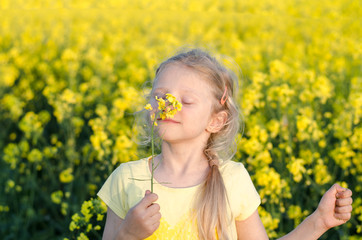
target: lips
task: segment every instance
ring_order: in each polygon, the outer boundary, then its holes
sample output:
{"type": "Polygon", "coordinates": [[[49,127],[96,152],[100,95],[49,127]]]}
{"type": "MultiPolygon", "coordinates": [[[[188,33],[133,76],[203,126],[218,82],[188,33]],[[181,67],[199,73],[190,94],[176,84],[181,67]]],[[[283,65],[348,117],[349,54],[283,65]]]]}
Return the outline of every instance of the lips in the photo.
{"type": "Polygon", "coordinates": [[[156,120],[158,120],[164,122],[177,123],[181,123],[172,119],[165,119],[163,120],[160,118],[156,120]]]}

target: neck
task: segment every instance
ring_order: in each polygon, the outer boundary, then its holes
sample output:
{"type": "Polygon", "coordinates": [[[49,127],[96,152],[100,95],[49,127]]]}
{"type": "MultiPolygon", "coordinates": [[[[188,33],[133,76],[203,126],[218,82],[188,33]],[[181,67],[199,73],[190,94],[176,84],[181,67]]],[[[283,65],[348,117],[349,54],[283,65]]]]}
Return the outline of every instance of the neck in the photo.
{"type": "Polygon", "coordinates": [[[180,175],[186,174],[190,172],[203,170],[208,167],[208,163],[206,158],[203,152],[204,146],[199,144],[181,143],[173,143],[163,142],[162,147],[162,155],[163,161],[159,164],[163,169],[171,174],[180,175]]]}

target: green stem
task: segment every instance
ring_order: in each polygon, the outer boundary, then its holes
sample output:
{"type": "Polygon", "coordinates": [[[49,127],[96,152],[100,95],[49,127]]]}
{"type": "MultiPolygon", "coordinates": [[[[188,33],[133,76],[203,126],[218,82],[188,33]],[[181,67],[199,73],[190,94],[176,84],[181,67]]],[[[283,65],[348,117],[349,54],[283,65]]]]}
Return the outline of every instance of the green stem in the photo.
{"type": "MultiPolygon", "coordinates": [[[[153,182],[154,170],[158,167],[158,163],[156,167],[154,167],[154,155],[155,157],[154,148],[154,127],[158,117],[160,116],[160,112],[157,111],[157,115],[155,112],[155,116],[153,120],[151,131],[151,146],[152,152],[151,167],[152,165],[151,174],[151,193],[153,193],[153,186],[154,180],[153,182]]],[[[167,103],[167,106],[166,104],[165,109],[171,105],[172,105],[171,103],[167,103]]]]}
{"type": "Polygon", "coordinates": [[[157,118],[157,116],[154,117],[156,118],[154,118],[151,130],[151,147],[152,151],[151,162],[152,167],[151,168],[151,193],[153,193],[153,184],[154,168],[154,128],[155,122],[157,118]]]}

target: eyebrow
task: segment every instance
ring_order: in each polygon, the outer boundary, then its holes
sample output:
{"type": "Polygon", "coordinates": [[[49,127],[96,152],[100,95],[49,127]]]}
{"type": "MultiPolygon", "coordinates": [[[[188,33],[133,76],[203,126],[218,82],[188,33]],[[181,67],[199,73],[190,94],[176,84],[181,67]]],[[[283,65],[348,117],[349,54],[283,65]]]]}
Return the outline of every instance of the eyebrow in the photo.
{"type": "MultiPolygon", "coordinates": [[[[185,93],[190,93],[196,96],[199,96],[194,90],[190,89],[186,88],[188,89],[184,89],[180,92],[185,93]]],[[[170,90],[169,89],[160,87],[160,88],[153,89],[155,90],[152,92],[159,92],[166,93],[170,90]]]]}
{"type": "Polygon", "coordinates": [[[157,91],[162,92],[166,92],[169,90],[165,88],[157,88],[152,91],[153,92],[159,92],[157,91]]]}

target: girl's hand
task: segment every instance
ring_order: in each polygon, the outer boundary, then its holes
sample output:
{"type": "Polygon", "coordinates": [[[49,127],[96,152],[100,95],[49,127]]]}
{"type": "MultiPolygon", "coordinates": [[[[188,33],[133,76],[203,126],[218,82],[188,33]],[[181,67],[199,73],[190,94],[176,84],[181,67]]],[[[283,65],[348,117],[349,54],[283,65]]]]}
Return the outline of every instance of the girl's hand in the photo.
{"type": "Polygon", "coordinates": [[[128,239],[144,239],[152,235],[156,231],[159,226],[161,217],[159,204],[154,203],[159,197],[154,193],[152,193],[148,190],[147,190],[143,199],[139,203],[129,210],[124,220],[124,224],[123,226],[124,232],[128,237],[129,235],[128,239]]]}
{"type": "Polygon", "coordinates": [[[344,188],[337,184],[334,184],[323,196],[321,200],[315,213],[318,215],[320,220],[321,220],[322,228],[325,228],[327,230],[333,227],[335,227],[345,223],[351,218],[352,206],[352,190],[344,188]]]}

